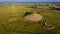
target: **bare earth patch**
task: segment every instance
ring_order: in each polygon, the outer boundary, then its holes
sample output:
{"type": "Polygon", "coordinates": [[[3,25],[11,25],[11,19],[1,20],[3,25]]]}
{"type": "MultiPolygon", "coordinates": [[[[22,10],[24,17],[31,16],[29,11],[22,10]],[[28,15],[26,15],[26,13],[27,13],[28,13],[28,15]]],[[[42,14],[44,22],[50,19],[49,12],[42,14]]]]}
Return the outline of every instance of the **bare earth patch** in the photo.
{"type": "Polygon", "coordinates": [[[38,21],[42,20],[42,16],[40,14],[32,13],[34,14],[27,15],[24,19],[28,20],[29,21],[38,21]]]}
{"type": "Polygon", "coordinates": [[[16,17],[9,17],[11,18],[7,21],[15,21],[16,19],[16,17]]]}

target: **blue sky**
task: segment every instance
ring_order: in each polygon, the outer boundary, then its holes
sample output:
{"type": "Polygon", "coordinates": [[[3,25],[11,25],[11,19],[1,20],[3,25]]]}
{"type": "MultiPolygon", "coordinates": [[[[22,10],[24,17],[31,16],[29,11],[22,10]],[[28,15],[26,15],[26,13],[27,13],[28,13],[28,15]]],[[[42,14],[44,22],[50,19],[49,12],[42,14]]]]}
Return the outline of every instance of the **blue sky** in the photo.
{"type": "Polygon", "coordinates": [[[60,2],[60,0],[0,0],[0,2],[60,2]]]}

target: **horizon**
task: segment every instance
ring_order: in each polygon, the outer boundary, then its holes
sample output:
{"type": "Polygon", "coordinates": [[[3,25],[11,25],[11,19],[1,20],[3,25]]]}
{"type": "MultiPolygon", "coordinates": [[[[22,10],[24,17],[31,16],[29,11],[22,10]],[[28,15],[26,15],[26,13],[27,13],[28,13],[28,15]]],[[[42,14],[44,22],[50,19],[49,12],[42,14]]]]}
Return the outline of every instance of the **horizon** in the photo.
{"type": "Polygon", "coordinates": [[[0,0],[0,2],[60,2],[60,0],[0,0]]]}

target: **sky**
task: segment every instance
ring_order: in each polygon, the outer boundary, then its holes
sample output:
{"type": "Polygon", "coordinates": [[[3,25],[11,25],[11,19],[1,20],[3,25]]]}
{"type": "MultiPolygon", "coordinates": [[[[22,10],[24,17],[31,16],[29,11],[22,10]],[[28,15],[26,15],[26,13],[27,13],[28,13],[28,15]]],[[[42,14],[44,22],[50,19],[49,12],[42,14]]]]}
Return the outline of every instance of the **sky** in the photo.
{"type": "Polygon", "coordinates": [[[60,2],[60,0],[0,0],[0,2],[60,2]]]}

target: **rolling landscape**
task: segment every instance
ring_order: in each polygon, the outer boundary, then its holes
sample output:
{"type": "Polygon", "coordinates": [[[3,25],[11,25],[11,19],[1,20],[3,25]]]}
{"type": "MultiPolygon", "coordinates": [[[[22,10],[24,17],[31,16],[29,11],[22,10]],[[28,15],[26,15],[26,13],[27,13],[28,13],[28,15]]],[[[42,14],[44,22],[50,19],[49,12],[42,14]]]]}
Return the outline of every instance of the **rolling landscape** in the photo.
{"type": "MultiPolygon", "coordinates": [[[[27,3],[29,2],[25,3],[21,2],[22,3],[18,2],[14,3],[13,1],[12,3],[6,2],[8,3],[4,2],[5,3],[1,2],[0,3],[0,34],[60,34],[60,3],[59,2],[55,2],[54,4],[54,2],[52,3],[48,2],[50,3],[46,2],[48,3],[44,2],[40,3],[39,2],[35,3],[34,2],[30,3],[31,2],[27,3]],[[35,18],[37,19],[35,21],[31,21],[30,19],[30,21],[25,19],[26,15],[24,14],[27,12],[31,12],[32,14],[31,15],[33,14],[34,17],[34,15],[41,15],[42,17],[42,19],[40,18],[35,18]],[[48,29],[50,25],[51,23],[53,26],[53,28],[52,29],[48,29]],[[44,23],[44,25],[40,23],[40,21],[44,20],[45,20],[44,23]],[[49,23],[49,26],[46,26],[45,23],[49,23]],[[41,19],[39,22],[37,20],[40,19],[41,19]],[[38,14],[34,14],[37,13],[38,12],[38,14]]],[[[29,16],[28,20],[30,18],[29,16]]],[[[35,17],[36,17],[37,16],[35,16],[35,17]]],[[[32,17],[32,16],[31,16],[31,17],[32,17]]]]}

